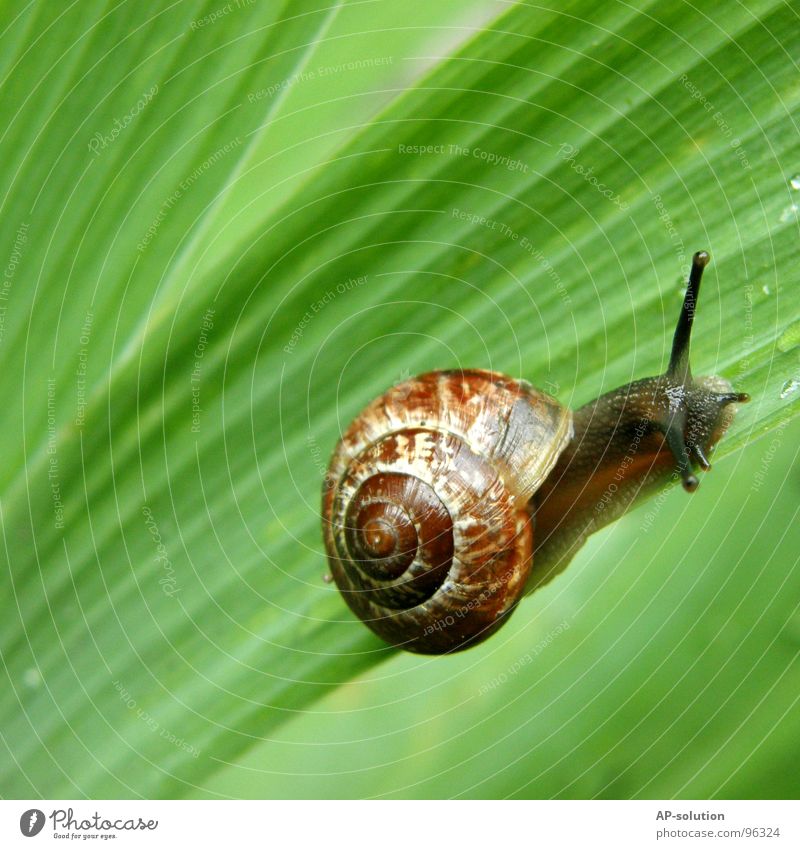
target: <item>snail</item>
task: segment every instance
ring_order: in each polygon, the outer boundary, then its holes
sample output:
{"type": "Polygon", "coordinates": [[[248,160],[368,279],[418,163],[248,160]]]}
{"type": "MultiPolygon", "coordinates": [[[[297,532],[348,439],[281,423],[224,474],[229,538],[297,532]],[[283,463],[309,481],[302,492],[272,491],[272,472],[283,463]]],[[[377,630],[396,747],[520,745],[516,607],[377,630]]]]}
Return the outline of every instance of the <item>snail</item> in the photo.
{"type": "Polygon", "coordinates": [[[410,651],[429,654],[449,653],[478,644],[505,623],[521,598],[549,581],[564,569],[590,534],[619,517],[636,501],[675,479],[690,493],[699,485],[693,468],[710,469],[709,458],[733,418],[737,405],[750,400],[719,376],[693,378],[689,361],[690,336],[702,274],[710,256],[704,250],[695,254],[666,372],[622,386],[573,411],[527,382],[486,370],[434,371],[400,382],[367,406],[345,431],[334,451],[323,485],[323,536],[331,573],[349,608],[386,642],[410,651]]]}

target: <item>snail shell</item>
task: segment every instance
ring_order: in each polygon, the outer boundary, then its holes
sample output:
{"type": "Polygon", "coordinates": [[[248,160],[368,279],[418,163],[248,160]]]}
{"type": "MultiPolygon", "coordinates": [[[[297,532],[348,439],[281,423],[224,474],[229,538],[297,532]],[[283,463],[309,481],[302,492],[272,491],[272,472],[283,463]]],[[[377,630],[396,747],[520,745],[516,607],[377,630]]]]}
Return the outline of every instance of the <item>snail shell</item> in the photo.
{"type": "Polygon", "coordinates": [[[572,413],[553,398],[528,384],[488,370],[430,372],[400,383],[367,406],[344,433],[333,454],[323,490],[323,534],[332,574],[349,607],[380,637],[407,650],[425,653],[445,653],[465,648],[489,636],[505,621],[522,595],[532,565],[533,531],[529,501],[572,436],[572,413]]]}

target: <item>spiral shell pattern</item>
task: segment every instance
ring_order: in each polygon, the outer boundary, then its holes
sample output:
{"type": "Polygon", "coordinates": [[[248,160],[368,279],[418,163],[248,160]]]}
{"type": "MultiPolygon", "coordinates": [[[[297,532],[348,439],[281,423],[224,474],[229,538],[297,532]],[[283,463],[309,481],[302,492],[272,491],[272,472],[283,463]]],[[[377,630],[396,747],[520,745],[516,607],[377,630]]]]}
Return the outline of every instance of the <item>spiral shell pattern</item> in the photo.
{"type": "Polygon", "coordinates": [[[491,371],[432,372],[400,383],[367,406],[344,433],[335,450],[323,488],[323,533],[332,574],[349,607],[375,632],[388,642],[419,653],[444,653],[466,648],[491,635],[506,619],[523,593],[532,563],[533,525],[528,503],[572,435],[572,415],[554,399],[527,384],[491,371]]]}

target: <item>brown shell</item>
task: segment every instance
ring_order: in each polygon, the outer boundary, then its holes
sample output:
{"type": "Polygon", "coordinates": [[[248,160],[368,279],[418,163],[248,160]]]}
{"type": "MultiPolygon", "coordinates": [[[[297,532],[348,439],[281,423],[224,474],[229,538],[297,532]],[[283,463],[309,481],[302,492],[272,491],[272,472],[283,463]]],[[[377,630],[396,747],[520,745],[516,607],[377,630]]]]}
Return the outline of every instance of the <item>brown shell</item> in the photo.
{"type": "Polygon", "coordinates": [[[348,605],[373,631],[389,642],[415,652],[442,653],[463,649],[489,636],[504,622],[522,594],[532,564],[533,530],[528,503],[572,435],[572,415],[554,399],[525,383],[487,370],[431,372],[400,383],[367,406],[348,428],[333,453],[323,492],[323,533],[332,573],[348,605]]]}

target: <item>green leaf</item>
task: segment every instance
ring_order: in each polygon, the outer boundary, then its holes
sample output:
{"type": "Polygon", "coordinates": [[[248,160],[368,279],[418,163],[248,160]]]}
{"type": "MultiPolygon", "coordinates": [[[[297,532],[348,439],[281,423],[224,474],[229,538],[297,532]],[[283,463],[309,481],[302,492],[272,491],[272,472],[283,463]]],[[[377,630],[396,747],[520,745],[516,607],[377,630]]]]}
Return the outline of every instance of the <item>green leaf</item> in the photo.
{"type": "Polygon", "coordinates": [[[7,797],[290,795],[705,796],[796,795],[796,723],[789,712],[797,689],[797,536],[796,418],[800,408],[797,71],[798,32],[794,11],[776,0],[718,11],[716,4],[569,4],[567,9],[457,2],[157,4],[87,2],[64,7],[41,2],[10,10],[0,40],[0,202],[3,467],[0,471],[3,594],[0,792],[7,797]],[[318,513],[323,468],[340,431],[366,402],[409,373],[461,365],[495,368],[548,387],[570,406],[664,365],[689,255],[701,247],[712,252],[692,346],[695,373],[721,373],[753,396],[717,453],[718,466],[693,498],[670,492],[598,535],[557,582],[524,602],[507,630],[460,657],[430,660],[389,650],[350,616],[325,574],[318,513]],[[549,638],[548,647],[499,686],[483,689],[549,638]]]}

